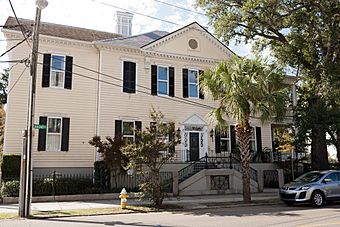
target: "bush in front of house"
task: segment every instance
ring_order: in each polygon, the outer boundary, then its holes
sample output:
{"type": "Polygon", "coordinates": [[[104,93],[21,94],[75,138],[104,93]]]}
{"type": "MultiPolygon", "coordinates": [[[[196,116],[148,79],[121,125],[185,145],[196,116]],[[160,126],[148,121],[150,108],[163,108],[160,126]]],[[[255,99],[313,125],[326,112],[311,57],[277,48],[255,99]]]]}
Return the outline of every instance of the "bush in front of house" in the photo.
{"type": "Polygon", "coordinates": [[[0,195],[3,197],[15,197],[19,196],[19,190],[20,184],[18,180],[10,180],[12,181],[7,181],[2,183],[0,190],[0,195]]]}
{"type": "Polygon", "coordinates": [[[3,155],[3,160],[1,164],[1,168],[2,178],[4,181],[10,180],[19,179],[20,175],[21,157],[20,155],[3,155]]]}

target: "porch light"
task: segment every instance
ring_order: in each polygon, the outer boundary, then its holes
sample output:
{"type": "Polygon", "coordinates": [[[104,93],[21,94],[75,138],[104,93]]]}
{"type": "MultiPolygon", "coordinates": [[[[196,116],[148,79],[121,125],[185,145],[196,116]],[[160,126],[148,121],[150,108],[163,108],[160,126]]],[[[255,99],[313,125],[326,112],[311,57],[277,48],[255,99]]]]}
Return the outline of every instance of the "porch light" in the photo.
{"type": "Polygon", "coordinates": [[[210,136],[213,143],[214,135],[214,130],[212,128],[210,131],[210,136]]]}

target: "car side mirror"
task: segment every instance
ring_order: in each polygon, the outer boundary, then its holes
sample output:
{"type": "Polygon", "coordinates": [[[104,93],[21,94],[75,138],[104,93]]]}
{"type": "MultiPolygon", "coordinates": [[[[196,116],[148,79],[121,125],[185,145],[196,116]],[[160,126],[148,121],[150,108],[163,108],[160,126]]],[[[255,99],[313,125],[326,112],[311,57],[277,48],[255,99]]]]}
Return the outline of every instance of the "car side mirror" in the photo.
{"type": "Polygon", "coordinates": [[[326,178],[322,181],[325,183],[333,182],[332,181],[332,179],[328,178],[326,178]]]}

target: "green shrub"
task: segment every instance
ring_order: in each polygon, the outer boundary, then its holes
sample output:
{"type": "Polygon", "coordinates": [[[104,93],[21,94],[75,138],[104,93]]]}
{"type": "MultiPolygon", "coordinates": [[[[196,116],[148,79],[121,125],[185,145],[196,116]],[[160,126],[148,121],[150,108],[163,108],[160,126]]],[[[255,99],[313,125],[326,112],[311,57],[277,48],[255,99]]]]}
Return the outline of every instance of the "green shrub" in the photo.
{"type": "Polygon", "coordinates": [[[2,183],[0,190],[0,194],[4,197],[14,197],[19,196],[19,190],[20,184],[18,180],[13,180],[11,181],[7,181],[2,183]]]}
{"type": "Polygon", "coordinates": [[[21,157],[20,155],[3,155],[3,160],[1,166],[2,177],[6,182],[6,180],[19,179],[20,175],[21,157]]]}

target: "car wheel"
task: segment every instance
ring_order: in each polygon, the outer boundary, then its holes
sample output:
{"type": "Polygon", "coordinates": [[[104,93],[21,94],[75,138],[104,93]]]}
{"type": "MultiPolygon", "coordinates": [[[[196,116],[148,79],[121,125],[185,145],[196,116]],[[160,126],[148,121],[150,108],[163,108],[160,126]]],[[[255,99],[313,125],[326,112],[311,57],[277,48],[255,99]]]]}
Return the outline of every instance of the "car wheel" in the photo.
{"type": "Polygon", "coordinates": [[[294,202],[292,201],[284,201],[284,203],[288,206],[293,206],[294,204],[294,202]]]}
{"type": "Polygon", "coordinates": [[[321,207],[324,203],[324,196],[322,192],[318,191],[314,191],[311,196],[311,202],[313,206],[317,207],[321,207]]]}

